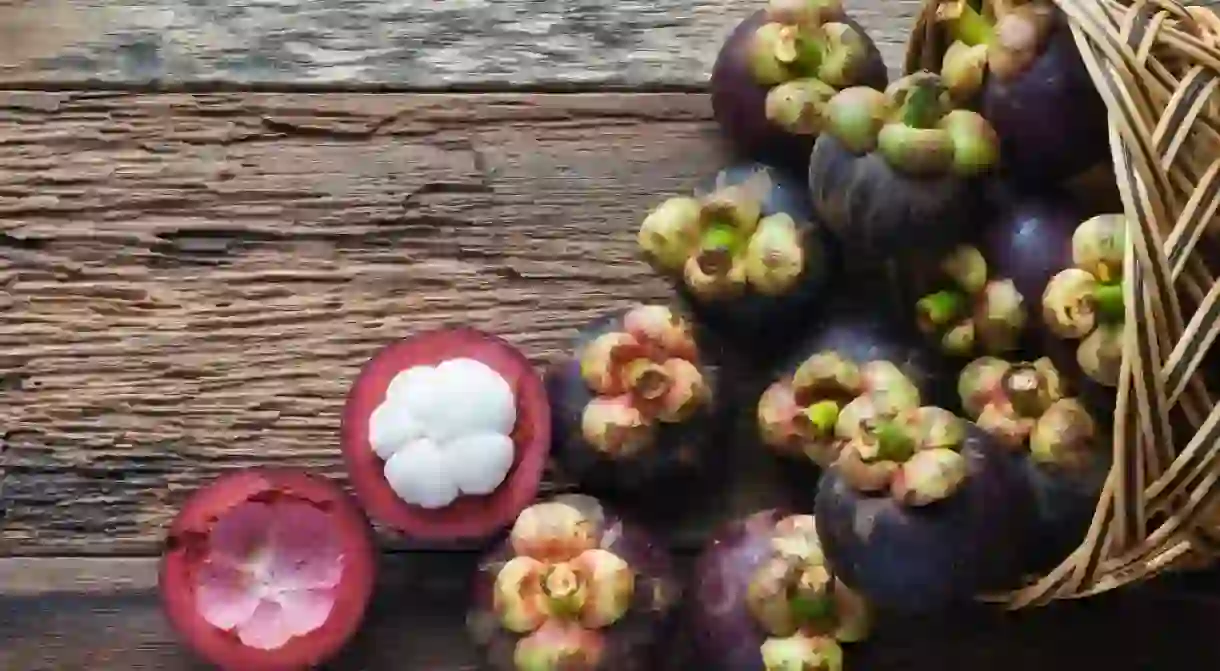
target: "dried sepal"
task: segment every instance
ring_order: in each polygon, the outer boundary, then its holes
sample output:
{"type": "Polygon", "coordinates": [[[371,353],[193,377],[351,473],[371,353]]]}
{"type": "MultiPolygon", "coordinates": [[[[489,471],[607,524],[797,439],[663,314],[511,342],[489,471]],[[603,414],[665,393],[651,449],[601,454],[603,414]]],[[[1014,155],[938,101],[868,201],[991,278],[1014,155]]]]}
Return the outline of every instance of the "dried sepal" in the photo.
{"type": "Polygon", "coordinates": [[[800,454],[803,438],[794,421],[800,411],[791,384],[782,380],[774,383],[765,390],[758,403],[756,415],[760,438],[764,444],[790,454],[800,454]]]}
{"type": "Polygon", "coordinates": [[[1073,398],[1057,400],[1038,420],[1029,439],[1030,456],[1038,464],[1068,471],[1081,471],[1092,465],[1103,448],[1099,443],[1099,432],[1095,420],[1081,402],[1073,398]]]}
{"type": "Polygon", "coordinates": [[[697,247],[701,230],[702,205],[697,199],[689,197],[676,197],[665,200],[647,215],[641,225],[637,238],[637,243],[644,255],[655,268],[663,272],[673,273],[680,272],[689,257],[697,247]]]}
{"type": "Polygon", "coordinates": [[[579,617],[585,627],[596,629],[612,625],[624,616],[630,607],[635,588],[635,573],[626,561],[612,552],[600,548],[586,551],[573,561],[577,573],[583,577],[586,591],[579,617]]]}
{"type": "Polygon", "coordinates": [[[916,452],[902,464],[892,480],[891,493],[895,500],[907,506],[922,506],[946,499],[958,491],[968,476],[968,465],[965,457],[955,450],[943,448],[935,448],[916,452]]]}
{"type": "Polygon", "coordinates": [[[549,616],[541,581],[546,565],[534,558],[527,556],[517,556],[506,562],[496,575],[493,591],[493,609],[502,627],[510,631],[521,634],[533,631],[542,625],[549,616]]]}
{"type": "Polygon", "coordinates": [[[685,359],[673,358],[665,361],[661,368],[667,379],[666,391],[658,400],[656,411],[657,418],[661,421],[671,423],[680,422],[690,418],[698,410],[709,402],[711,391],[702,373],[696,365],[685,359]]]}
{"type": "Polygon", "coordinates": [[[805,397],[811,398],[821,395],[842,395],[853,396],[863,392],[865,382],[860,369],[856,364],[831,351],[816,353],[804,360],[794,372],[791,384],[796,393],[805,397]]]}
{"type": "Polygon", "coordinates": [[[892,461],[880,461],[870,462],[865,460],[859,452],[859,443],[853,441],[847,445],[840,455],[836,465],[845,482],[858,492],[867,493],[875,493],[883,491],[889,488],[900,465],[892,461]]]}
{"type": "Polygon", "coordinates": [[[787,213],[777,213],[762,219],[747,245],[743,260],[745,276],[750,286],[762,295],[780,295],[788,291],[797,283],[804,271],[805,255],[795,220],[787,213]]]}
{"type": "Polygon", "coordinates": [[[688,289],[698,298],[711,301],[739,296],[744,292],[748,283],[744,259],[726,254],[722,259],[712,261],[704,260],[701,264],[700,257],[690,257],[683,268],[683,280],[688,289]]]}
{"type": "Polygon", "coordinates": [[[510,543],[515,555],[533,558],[546,563],[552,563],[568,561],[597,546],[600,539],[600,530],[597,521],[591,518],[575,506],[559,501],[545,501],[526,508],[519,515],[510,533],[510,543]]]}
{"type": "Polygon", "coordinates": [[[655,426],[641,412],[630,394],[614,397],[597,397],[589,402],[582,413],[581,424],[582,437],[592,447],[602,453],[613,457],[631,456],[651,447],[655,440],[655,426]]]}
{"type": "Polygon", "coordinates": [[[763,662],[764,671],[843,671],[843,657],[842,650],[833,638],[798,633],[788,637],[774,637],[766,639],[760,649],[763,662]]]}
{"type": "Polygon", "coordinates": [[[594,671],[600,667],[605,656],[605,640],[598,631],[582,627],[578,623],[559,620],[548,620],[544,625],[530,635],[517,642],[514,652],[513,660],[515,671],[594,671]]]}
{"type": "Polygon", "coordinates": [[[1107,324],[1096,329],[1082,340],[1077,350],[1077,361],[1084,373],[1100,384],[1111,387],[1116,387],[1119,381],[1123,352],[1124,327],[1120,324],[1115,325],[1107,324]]]}
{"type": "Polygon", "coordinates": [[[1011,363],[996,357],[986,356],[975,359],[964,367],[958,378],[958,393],[963,409],[969,417],[977,419],[983,412],[987,405],[991,404],[999,389],[1001,381],[1011,367],[1011,363]]]}
{"type": "Polygon", "coordinates": [[[639,341],[628,333],[615,331],[603,334],[586,344],[580,353],[579,360],[581,377],[589,389],[598,395],[615,395],[625,393],[627,389],[626,382],[622,379],[621,368],[626,362],[635,360],[646,355],[646,351],[639,341]]]}
{"type": "Polygon", "coordinates": [[[623,318],[624,330],[638,342],[649,347],[652,358],[682,358],[695,364],[698,360],[698,349],[689,321],[680,316],[667,306],[650,304],[637,306],[627,311],[623,318]]]}

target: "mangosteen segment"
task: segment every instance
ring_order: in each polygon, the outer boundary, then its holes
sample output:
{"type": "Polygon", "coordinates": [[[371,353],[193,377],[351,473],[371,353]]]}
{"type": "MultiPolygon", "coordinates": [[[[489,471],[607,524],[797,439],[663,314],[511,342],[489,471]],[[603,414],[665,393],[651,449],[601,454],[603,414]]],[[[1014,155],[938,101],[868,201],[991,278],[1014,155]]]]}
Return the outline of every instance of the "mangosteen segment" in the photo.
{"type": "Polygon", "coordinates": [[[961,420],[946,410],[931,405],[880,416],[866,423],[861,431],[845,445],[837,462],[844,481],[861,493],[868,495],[887,494],[900,504],[907,506],[923,506],[949,498],[961,488],[968,475],[968,464],[959,451],[966,438],[966,431],[961,420]]]}
{"type": "Polygon", "coordinates": [[[755,177],[736,184],[722,186],[700,198],[670,198],[645,217],[638,236],[638,243],[644,256],[657,271],[678,278],[695,297],[706,302],[723,302],[749,291],[762,296],[782,296],[796,289],[809,271],[806,245],[801,226],[792,213],[779,211],[763,217],[762,208],[766,191],[771,188],[769,175],[759,171],[755,177]]]}
{"type": "Polygon", "coordinates": [[[975,112],[954,109],[940,75],[924,71],[911,74],[892,83],[881,96],[861,91],[841,92],[826,104],[826,131],[858,153],[875,149],[889,166],[900,173],[914,177],[925,177],[949,175],[972,176],[986,172],[995,164],[998,156],[998,140],[989,123],[975,112]]]}
{"type": "Polygon", "coordinates": [[[854,437],[862,424],[877,415],[920,405],[920,394],[916,385],[891,362],[880,360],[859,365],[832,351],[816,352],[799,365],[794,373],[773,383],[760,398],[757,410],[760,437],[765,444],[783,455],[803,455],[824,468],[835,460],[844,442],[854,437]]]}
{"type": "Polygon", "coordinates": [[[1072,260],[1074,265],[1056,274],[1047,285],[1042,298],[1044,323],[1051,334],[1063,340],[1081,340],[1077,350],[1077,360],[1083,372],[1093,381],[1109,387],[1116,387],[1122,359],[1125,310],[1122,270],[1127,219],[1118,213],[1097,216],[1083,222],[1072,235],[1072,260]]]}
{"type": "Polygon", "coordinates": [[[456,358],[446,360],[435,366],[421,365],[402,370],[390,382],[383,401],[370,414],[368,431],[371,448],[385,463],[383,474],[390,487],[406,503],[430,509],[446,507],[461,495],[488,495],[506,480],[513,463],[515,447],[511,436],[517,419],[515,392],[508,381],[491,367],[475,359],[456,358]]]}
{"type": "Polygon", "coordinates": [[[956,356],[966,356],[977,350],[993,353],[1003,353],[1016,349],[1027,322],[1027,314],[1024,298],[1010,279],[989,280],[987,263],[981,252],[973,246],[963,245],[954,249],[942,260],[940,270],[946,281],[943,288],[924,297],[916,303],[917,324],[920,331],[937,342],[945,353],[956,356]]]}
{"type": "Polygon", "coordinates": [[[710,391],[696,362],[696,351],[689,324],[663,306],[648,305],[636,307],[625,314],[621,323],[622,329],[603,333],[584,346],[579,355],[581,377],[592,394],[581,415],[581,434],[587,443],[607,456],[631,456],[654,446],[657,423],[677,423],[689,419],[694,412],[708,403],[710,391]]]}

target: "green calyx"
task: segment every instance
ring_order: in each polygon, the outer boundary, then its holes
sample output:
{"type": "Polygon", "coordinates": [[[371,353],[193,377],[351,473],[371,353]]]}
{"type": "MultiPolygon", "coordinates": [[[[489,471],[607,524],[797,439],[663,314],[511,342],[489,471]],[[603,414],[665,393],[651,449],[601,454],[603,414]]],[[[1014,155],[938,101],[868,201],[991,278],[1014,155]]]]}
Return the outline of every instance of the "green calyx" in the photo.
{"type": "Polygon", "coordinates": [[[941,262],[941,271],[952,286],[924,297],[916,303],[917,326],[925,335],[938,339],[943,351],[953,356],[966,356],[972,354],[977,346],[990,353],[1003,353],[1016,348],[1027,318],[1023,298],[1010,280],[989,280],[987,264],[979,249],[964,244],[953,251],[941,262]]]}
{"type": "Polygon", "coordinates": [[[958,292],[950,290],[943,290],[927,296],[918,301],[916,306],[920,327],[926,332],[938,331],[954,323],[966,312],[968,303],[964,295],[958,292]]]}
{"type": "Polygon", "coordinates": [[[992,168],[998,158],[998,137],[988,122],[975,112],[952,109],[948,92],[940,76],[926,71],[909,75],[895,82],[886,92],[888,113],[877,131],[876,142],[877,150],[891,167],[900,172],[915,176],[955,175],[961,177],[972,177],[983,173],[992,168]]]}
{"type": "Polygon", "coordinates": [[[874,424],[871,430],[873,440],[871,449],[861,449],[861,456],[866,463],[885,461],[900,463],[911,457],[916,451],[916,442],[903,425],[893,420],[882,420],[874,424]]]}

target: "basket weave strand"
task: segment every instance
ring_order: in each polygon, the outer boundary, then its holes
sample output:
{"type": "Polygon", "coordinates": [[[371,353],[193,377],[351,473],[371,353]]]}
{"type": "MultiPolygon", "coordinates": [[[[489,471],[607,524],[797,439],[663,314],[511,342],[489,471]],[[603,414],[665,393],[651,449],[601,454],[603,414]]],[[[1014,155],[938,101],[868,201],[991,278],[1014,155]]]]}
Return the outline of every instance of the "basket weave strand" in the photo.
{"type": "MultiPolygon", "coordinates": [[[[1112,469],[1103,488],[1091,526],[1076,551],[1046,575],[1009,594],[991,597],[1013,608],[1041,605],[1053,600],[1085,597],[1129,584],[1181,564],[1220,557],[1220,542],[1207,535],[1220,505],[1220,411],[1198,373],[1208,350],[1220,336],[1220,286],[1204,256],[1204,238],[1220,239],[1220,225],[1207,230],[1220,208],[1220,20],[1207,8],[1183,6],[1169,0],[1054,0],[1065,16],[1086,67],[1109,112],[1111,158],[1114,177],[1129,226],[1124,262],[1126,322],[1114,420],[1112,469]],[[1185,315],[1180,296],[1197,308],[1185,315]]],[[[905,71],[938,70],[950,40],[935,18],[938,0],[926,0],[907,51],[905,71]]]]}

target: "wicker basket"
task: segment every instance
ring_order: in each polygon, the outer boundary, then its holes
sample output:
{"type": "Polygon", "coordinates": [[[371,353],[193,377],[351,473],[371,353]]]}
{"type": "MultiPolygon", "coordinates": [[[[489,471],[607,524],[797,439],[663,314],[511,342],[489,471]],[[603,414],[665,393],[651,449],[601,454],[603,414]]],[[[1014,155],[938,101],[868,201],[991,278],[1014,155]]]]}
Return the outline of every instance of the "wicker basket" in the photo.
{"type": "MultiPolygon", "coordinates": [[[[1220,555],[1220,545],[1202,529],[1215,521],[1214,511],[1220,492],[1220,411],[1197,375],[1205,353],[1220,332],[1220,289],[1197,244],[1220,207],[1220,20],[1207,8],[1185,8],[1169,0],[1054,0],[1064,13],[1088,70],[1109,111],[1111,155],[1121,201],[1130,222],[1125,267],[1128,327],[1114,418],[1113,465],[1090,529],[1078,549],[1053,571],[1021,589],[996,598],[1014,609],[1101,593],[1184,564],[1196,564],[1220,555]],[[1200,306],[1193,315],[1183,313],[1179,294],[1200,306]],[[1171,429],[1171,411],[1175,417],[1176,435],[1171,429]]],[[[936,22],[937,0],[926,0],[909,45],[904,70],[938,69],[948,43],[943,25],[936,22]]]]}

